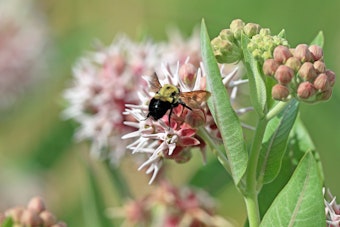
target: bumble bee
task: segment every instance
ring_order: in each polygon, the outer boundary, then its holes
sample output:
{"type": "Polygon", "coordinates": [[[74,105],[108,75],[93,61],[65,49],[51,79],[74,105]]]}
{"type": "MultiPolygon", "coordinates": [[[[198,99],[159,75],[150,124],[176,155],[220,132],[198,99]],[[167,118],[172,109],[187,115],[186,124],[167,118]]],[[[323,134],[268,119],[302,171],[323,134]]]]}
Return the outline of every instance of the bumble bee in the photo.
{"type": "Polygon", "coordinates": [[[169,84],[161,85],[155,72],[149,82],[151,91],[156,92],[156,93],[149,103],[147,118],[152,117],[155,121],[163,117],[170,108],[170,112],[168,116],[168,122],[170,127],[170,120],[173,109],[179,105],[181,105],[185,108],[192,110],[192,108],[199,108],[200,104],[205,101],[210,97],[210,92],[203,90],[199,90],[188,92],[180,92],[179,88],[173,85],[169,84]]]}

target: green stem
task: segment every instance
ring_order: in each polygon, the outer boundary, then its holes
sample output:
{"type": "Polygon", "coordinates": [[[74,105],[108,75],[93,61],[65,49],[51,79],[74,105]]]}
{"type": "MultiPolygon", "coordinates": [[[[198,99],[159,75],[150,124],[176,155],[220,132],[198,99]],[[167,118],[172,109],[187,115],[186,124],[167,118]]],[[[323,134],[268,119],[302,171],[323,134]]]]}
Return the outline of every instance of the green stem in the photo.
{"type": "Polygon", "coordinates": [[[113,185],[115,188],[118,194],[118,198],[120,203],[122,203],[125,199],[130,198],[132,198],[132,195],[129,189],[128,185],[118,168],[117,168],[111,164],[109,160],[107,160],[103,163],[105,163],[105,167],[108,169],[113,185]]]}
{"type": "Polygon", "coordinates": [[[290,102],[290,100],[289,100],[285,102],[280,101],[266,114],[266,118],[268,121],[280,113],[290,102]]]}
{"type": "Polygon", "coordinates": [[[211,149],[212,151],[217,157],[219,161],[223,166],[230,175],[231,173],[231,171],[229,163],[224,151],[224,147],[223,144],[217,145],[217,143],[210,135],[204,127],[200,127],[197,132],[197,133],[207,144],[211,149]]]}
{"type": "Polygon", "coordinates": [[[268,121],[266,118],[263,118],[258,121],[256,129],[251,148],[247,171],[246,181],[245,200],[248,214],[249,226],[254,227],[259,226],[260,220],[259,208],[258,204],[257,191],[257,182],[256,178],[257,168],[259,157],[261,149],[262,141],[264,134],[268,121]]]}

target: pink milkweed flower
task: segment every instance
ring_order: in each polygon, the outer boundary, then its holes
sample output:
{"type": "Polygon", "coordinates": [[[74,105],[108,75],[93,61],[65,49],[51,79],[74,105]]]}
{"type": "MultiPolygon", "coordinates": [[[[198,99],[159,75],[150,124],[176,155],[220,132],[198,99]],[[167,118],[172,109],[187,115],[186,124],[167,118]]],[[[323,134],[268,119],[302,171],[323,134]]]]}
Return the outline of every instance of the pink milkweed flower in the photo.
{"type": "MultiPolygon", "coordinates": [[[[170,113],[165,114],[162,118],[156,121],[151,117],[147,118],[148,112],[148,105],[155,93],[144,89],[139,93],[140,105],[126,105],[126,109],[125,114],[132,116],[137,121],[125,121],[126,125],[136,128],[136,131],[125,134],[122,138],[127,139],[135,138],[134,142],[126,147],[132,151],[132,154],[141,153],[146,154],[147,160],[137,169],[140,170],[146,168],[146,174],[152,173],[149,185],[154,181],[163,164],[164,160],[169,159],[174,160],[179,163],[183,163],[189,161],[191,157],[190,149],[194,147],[199,148],[205,161],[205,143],[197,133],[197,131],[200,127],[204,127],[210,132],[213,137],[219,138],[219,132],[215,123],[212,118],[207,106],[203,104],[199,107],[191,110],[180,105],[174,109],[170,118],[170,126],[168,118],[170,113]]],[[[172,67],[163,66],[157,74],[161,85],[170,84],[178,87],[181,92],[188,92],[205,89],[205,79],[201,68],[196,68],[195,75],[188,74],[190,78],[184,78],[180,75],[181,69],[190,65],[190,61],[188,60],[183,64],[178,63],[176,69],[172,71],[172,67]],[[186,79],[193,80],[185,84],[186,79]]],[[[246,82],[241,80],[236,81],[232,79],[236,76],[238,70],[234,70],[230,75],[223,76],[223,80],[227,87],[231,86],[231,98],[234,103],[237,91],[236,87],[246,82]]],[[[252,109],[242,108],[236,111],[238,113],[244,113],[252,109]]],[[[145,77],[146,81],[150,78],[145,77]]],[[[222,66],[221,71],[224,71],[222,66]]]]}
{"type": "Polygon", "coordinates": [[[120,136],[131,131],[131,128],[122,123],[130,118],[122,113],[125,108],[125,103],[138,103],[137,93],[134,91],[143,83],[141,75],[147,75],[153,71],[160,57],[159,46],[150,41],[139,43],[134,42],[124,35],[118,35],[109,47],[100,47],[95,51],[81,58],[73,68],[73,85],[64,92],[64,96],[68,103],[68,106],[63,114],[67,118],[73,119],[81,125],[76,134],[78,140],[91,140],[91,152],[94,156],[106,159],[109,158],[112,163],[118,164],[121,158],[125,153],[128,141],[121,141],[120,136]]]}
{"type": "Polygon", "coordinates": [[[114,218],[123,218],[123,226],[133,226],[139,224],[146,226],[163,226],[167,227],[184,226],[194,227],[198,226],[225,227],[233,226],[231,222],[217,215],[215,208],[216,206],[212,198],[203,190],[196,190],[186,187],[175,187],[166,181],[161,181],[160,184],[153,188],[151,193],[138,200],[130,200],[122,207],[108,209],[108,215],[114,218]]]}

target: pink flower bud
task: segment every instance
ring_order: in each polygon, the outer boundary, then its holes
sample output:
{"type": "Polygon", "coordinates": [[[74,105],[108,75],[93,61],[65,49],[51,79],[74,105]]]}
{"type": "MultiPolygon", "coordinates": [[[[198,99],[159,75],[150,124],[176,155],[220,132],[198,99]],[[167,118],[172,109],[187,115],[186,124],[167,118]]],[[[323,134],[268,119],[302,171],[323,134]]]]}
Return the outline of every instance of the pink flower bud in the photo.
{"type": "Polygon", "coordinates": [[[63,222],[58,222],[58,223],[51,226],[52,227],[67,227],[67,224],[63,222]]]}
{"type": "Polygon", "coordinates": [[[193,109],[193,110],[189,112],[186,116],[185,121],[187,123],[193,128],[197,128],[205,124],[206,123],[206,119],[204,113],[201,109],[193,109]]]}
{"type": "Polygon", "coordinates": [[[317,73],[324,73],[326,69],[325,64],[322,60],[318,60],[314,62],[313,65],[317,73]]]}
{"type": "Polygon", "coordinates": [[[21,218],[21,223],[25,226],[38,227],[42,225],[43,224],[42,219],[41,219],[36,211],[28,209],[27,209],[23,211],[21,218]]]}
{"type": "Polygon", "coordinates": [[[274,49],[273,56],[275,60],[276,61],[281,63],[285,63],[286,62],[288,58],[292,57],[292,56],[291,52],[290,52],[288,47],[281,45],[279,46],[278,46],[274,49]]]}
{"type": "Polygon", "coordinates": [[[285,65],[280,65],[276,71],[275,73],[275,77],[278,82],[283,85],[286,85],[291,82],[291,81],[294,76],[294,71],[292,69],[285,65]]]}
{"type": "Polygon", "coordinates": [[[313,60],[313,56],[311,52],[309,51],[308,46],[309,45],[304,44],[300,44],[297,46],[296,47],[294,51],[294,56],[301,60],[303,62],[309,62],[313,60]]]}
{"type": "Polygon", "coordinates": [[[299,85],[299,86],[297,90],[297,94],[299,98],[303,99],[307,99],[314,95],[316,91],[316,90],[312,83],[311,83],[307,81],[303,82],[299,85]]]}
{"type": "Polygon", "coordinates": [[[279,84],[277,84],[273,86],[272,91],[272,98],[276,100],[283,101],[287,100],[288,97],[290,93],[288,88],[286,86],[279,84]]]}
{"type": "Polygon", "coordinates": [[[332,95],[332,89],[328,89],[330,90],[326,90],[317,95],[318,100],[322,101],[326,101],[329,100],[332,95]]]}
{"type": "Polygon", "coordinates": [[[318,90],[322,91],[329,90],[331,88],[329,84],[328,76],[324,73],[323,73],[319,75],[318,75],[313,84],[314,84],[314,87],[318,90]]]}
{"type": "Polygon", "coordinates": [[[311,53],[313,57],[314,62],[315,61],[322,60],[323,58],[323,50],[320,46],[314,45],[312,45],[308,48],[311,53]]]}
{"type": "Polygon", "coordinates": [[[45,210],[46,211],[42,211],[39,215],[43,222],[44,226],[51,226],[57,222],[55,221],[57,221],[55,216],[50,212],[45,210]]]}
{"type": "Polygon", "coordinates": [[[335,73],[331,70],[326,70],[326,72],[325,72],[328,77],[329,83],[331,87],[333,87],[335,83],[335,73]]]}
{"type": "Polygon", "coordinates": [[[312,81],[317,77],[317,73],[312,63],[310,62],[306,62],[304,63],[303,63],[298,72],[298,73],[303,80],[306,81],[312,81]]]}
{"type": "Polygon", "coordinates": [[[186,63],[181,66],[179,70],[179,76],[184,83],[188,85],[188,87],[193,87],[196,80],[196,77],[197,69],[194,65],[190,63],[186,63]]]}
{"type": "Polygon", "coordinates": [[[265,60],[265,61],[263,65],[263,73],[268,76],[272,76],[276,73],[275,72],[279,66],[279,63],[277,62],[273,59],[269,59],[265,60]]]}
{"type": "Polygon", "coordinates": [[[299,70],[301,66],[301,62],[298,58],[294,57],[290,57],[290,59],[289,57],[285,63],[285,65],[289,67],[295,71],[293,72],[298,72],[298,70],[299,70]]]}
{"type": "Polygon", "coordinates": [[[45,205],[41,197],[33,197],[29,202],[27,207],[28,209],[36,211],[38,213],[39,213],[46,209],[45,206],[45,205]]]}

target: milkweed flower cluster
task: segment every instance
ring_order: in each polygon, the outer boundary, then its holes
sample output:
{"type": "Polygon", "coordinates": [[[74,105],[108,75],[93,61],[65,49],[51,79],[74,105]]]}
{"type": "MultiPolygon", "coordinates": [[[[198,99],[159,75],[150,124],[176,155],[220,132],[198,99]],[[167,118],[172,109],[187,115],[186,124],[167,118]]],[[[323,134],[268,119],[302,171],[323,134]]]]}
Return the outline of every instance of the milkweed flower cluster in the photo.
{"type": "MultiPolygon", "coordinates": [[[[144,89],[139,95],[141,105],[128,105],[125,114],[133,116],[137,121],[126,121],[125,124],[132,127],[134,127],[138,130],[127,134],[121,138],[126,139],[134,138],[136,140],[127,147],[134,153],[142,153],[147,154],[148,159],[138,168],[140,169],[147,168],[146,173],[153,173],[149,183],[153,182],[161,168],[165,159],[175,160],[178,163],[183,163],[191,160],[191,148],[199,148],[205,161],[205,142],[198,133],[200,127],[205,128],[215,139],[219,139],[219,132],[215,123],[207,107],[204,103],[200,107],[190,110],[180,105],[174,109],[171,118],[171,125],[168,124],[168,114],[164,115],[160,120],[156,121],[150,117],[146,119],[149,103],[154,94],[150,89],[144,89]]],[[[201,67],[196,67],[188,61],[183,64],[178,64],[176,69],[172,71],[170,68],[163,65],[162,70],[157,74],[161,85],[170,84],[179,88],[181,92],[189,92],[199,90],[205,90],[206,86],[205,82],[204,71],[201,67]]],[[[238,68],[235,68],[230,74],[222,76],[227,90],[233,90],[231,97],[232,101],[235,101],[238,86],[248,81],[235,78],[238,68]]],[[[235,112],[242,114],[252,109],[250,108],[241,108],[235,112]]],[[[223,66],[221,66],[221,72],[223,72],[223,66]]],[[[145,77],[146,81],[150,78],[145,77]]]]}
{"type": "Polygon", "coordinates": [[[42,75],[42,68],[44,59],[41,59],[41,55],[47,42],[47,29],[42,17],[36,9],[31,1],[9,0],[2,0],[0,3],[0,110],[8,107],[19,97],[22,92],[36,81],[38,75],[42,75]]]}
{"type": "Polygon", "coordinates": [[[74,67],[73,74],[74,78],[72,86],[64,92],[64,96],[68,103],[68,106],[64,113],[65,118],[71,118],[81,124],[76,136],[78,140],[91,140],[91,152],[94,156],[106,159],[109,158],[113,163],[118,164],[126,149],[127,142],[121,141],[120,137],[131,130],[122,123],[126,120],[126,116],[122,115],[126,103],[137,103],[138,99],[136,90],[143,82],[140,75],[147,75],[154,71],[160,57],[159,47],[151,41],[140,43],[134,42],[125,35],[118,35],[109,47],[100,47],[95,51],[80,59],[74,67]]]}
{"type": "Polygon", "coordinates": [[[336,197],[331,194],[328,190],[323,189],[325,198],[324,200],[325,206],[326,219],[327,225],[329,227],[339,227],[340,225],[340,204],[337,204],[336,201],[336,197]]]}
{"type": "Polygon", "coordinates": [[[57,220],[57,219],[53,213],[46,209],[46,206],[42,198],[38,197],[31,198],[26,207],[24,206],[19,206],[8,209],[4,212],[0,214],[0,225],[2,226],[6,223],[13,223],[13,226],[20,227],[32,226],[49,227],[67,227],[66,223],[57,220]]]}
{"type": "Polygon", "coordinates": [[[303,101],[313,103],[320,101],[326,101],[331,97],[332,91],[335,81],[335,73],[331,70],[327,69],[323,59],[323,51],[321,47],[314,45],[309,46],[305,44],[299,44],[295,49],[290,49],[285,46],[277,46],[273,52],[273,58],[266,59],[263,65],[263,70],[264,74],[274,78],[278,83],[272,87],[272,95],[275,100],[286,101],[290,95],[298,98],[303,101]]]}
{"type": "Polygon", "coordinates": [[[148,226],[197,226],[224,227],[233,226],[230,222],[217,215],[215,209],[216,205],[210,196],[205,192],[201,190],[200,191],[189,188],[178,188],[173,186],[167,182],[163,181],[153,189],[149,195],[137,200],[129,200],[122,208],[112,208],[108,210],[108,215],[114,218],[123,218],[123,222],[122,226],[133,226],[137,225],[148,226]]]}

